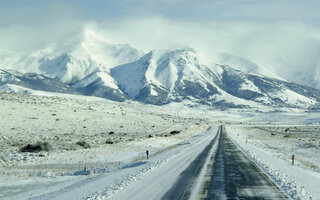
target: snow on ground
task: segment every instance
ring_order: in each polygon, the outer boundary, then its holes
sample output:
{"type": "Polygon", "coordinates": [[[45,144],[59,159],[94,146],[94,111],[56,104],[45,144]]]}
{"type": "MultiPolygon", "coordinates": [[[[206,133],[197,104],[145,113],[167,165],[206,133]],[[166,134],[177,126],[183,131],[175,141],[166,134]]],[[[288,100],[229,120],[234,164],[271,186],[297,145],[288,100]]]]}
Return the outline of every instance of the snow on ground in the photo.
{"type": "Polygon", "coordinates": [[[245,80],[245,82],[241,84],[241,90],[246,90],[253,91],[259,93],[261,93],[260,89],[251,81],[249,80],[245,80]]]}
{"type": "Polygon", "coordinates": [[[308,106],[316,104],[316,101],[312,99],[299,94],[291,90],[287,89],[282,89],[281,91],[269,93],[270,96],[274,98],[278,98],[282,100],[282,101],[292,105],[298,105],[301,107],[308,107],[308,106]]]}
{"type": "MultiPolygon", "coordinates": [[[[108,199],[110,198],[119,200],[121,199],[125,200],[130,199],[140,200],[141,199],[158,199],[166,193],[173,185],[180,175],[189,165],[195,158],[209,143],[215,135],[217,131],[216,127],[207,131],[205,130],[196,130],[201,132],[200,134],[190,135],[192,137],[185,138],[185,142],[179,143],[178,147],[171,149],[148,160],[144,166],[143,162],[139,162],[123,167],[126,169],[131,168],[126,171],[119,171],[116,177],[121,177],[119,174],[123,174],[120,180],[113,181],[110,185],[110,177],[106,177],[103,182],[108,181],[107,187],[103,188],[103,190],[94,193],[86,198],[91,199],[108,199]]],[[[62,197],[68,197],[67,195],[62,197]]]]}
{"type": "MultiPolygon", "coordinates": [[[[275,181],[277,185],[294,199],[319,199],[320,177],[320,159],[319,155],[320,141],[319,113],[293,109],[269,108],[263,111],[244,109],[215,110],[209,107],[197,107],[188,102],[180,103],[173,103],[163,106],[144,105],[129,101],[122,103],[114,102],[99,98],[43,92],[28,90],[27,95],[0,93],[0,199],[24,199],[28,198],[39,199],[83,198],[92,199],[101,199],[105,198],[126,199],[133,191],[142,190],[149,187],[150,195],[161,195],[171,185],[161,185],[162,181],[167,178],[172,183],[176,178],[173,173],[169,172],[172,167],[177,165],[181,172],[187,165],[186,160],[193,161],[192,156],[197,154],[193,149],[201,150],[209,139],[208,134],[204,134],[209,126],[220,124],[232,125],[227,130],[236,143],[241,146],[242,150],[275,181]],[[27,146],[38,145],[45,150],[37,152],[21,152],[27,146]],[[291,154],[297,156],[295,165],[291,166],[291,154]],[[166,172],[171,174],[155,181],[157,177],[166,172]],[[151,155],[150,160],[146,160],[145,154],[148,149],[151,155]],[[154,182],[162,186],[157,189],[150,182],[154,182]],[[181,131],[177,135],[171,131],[181,131]]],[[[23,93],[23,88],[15,88],[23,93]]]]}
{"type": "Polygon", "coordinates": [[[320,142],[320,126],[291,126],[230,126],[227,131],[233,139],[241,148],[280,188],[293,199],[310,199],[319,200],[320,198],[320,142]],[[295,155],[295,160],[294,165],[292,165],[291,155],[295,155]]]}
{"type": "Polygon", "coordinates": [[[179,109],[171,110],[149,105],[143,105],[133,102],[119,103],[97,98],[70,96],[75,98],[67,98],[51,96],[36,96],[0,93],[0,174],[1,178],[0,189],[0,198],[9,198],[16,195],[24,200],[26,194],[32,195],[44,193],[37,188],[49,188],[53,190],[60,189],[72,183],[88,179],[78,175],[88,173],[96,175],[117,170],[123,166],[145,158],[145,151],[148,149],[152,155],[173,147],[191,136],[207,129],[207,118],[190,116],[190,113],[178,113],[179,109]],[[28,147],[39,146],[45,150],[37,152],[21,152],[28,147]],[[171,131],[181,131],[179,135],[171,131]],[[88,171],[82,171],[85,167],[88,171]]]}

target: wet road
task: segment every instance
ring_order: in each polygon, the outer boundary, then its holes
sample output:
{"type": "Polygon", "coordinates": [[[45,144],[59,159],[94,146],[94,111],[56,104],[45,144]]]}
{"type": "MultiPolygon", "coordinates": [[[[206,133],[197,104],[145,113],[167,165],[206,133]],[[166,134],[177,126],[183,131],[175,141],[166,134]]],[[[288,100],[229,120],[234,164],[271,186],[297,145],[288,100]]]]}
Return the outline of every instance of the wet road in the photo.
{"type": "Polygon", "coordinates": [[[263,174],[249,158],[235,146],[225,133],[224,127],[220,126],[217,136],[187,169],[181,174],[179,179],[176,183],[161,199],[189,199],[191,195],[194,182],[202,167],[206,167],[206,171],[203,181],[201,190],[198,199],[204,200],[211,199],[217,200],[232,199],[247,200],[251,199],[254,200],[269,199],[267,200],[287,199],[285,195],[263,174]],[[209,152],[215,141],[218,142],[218,150],[213,154],[209,156],[209,152]],[[203,166],[205,159],[210,159],[206,166],[203,166]]]}

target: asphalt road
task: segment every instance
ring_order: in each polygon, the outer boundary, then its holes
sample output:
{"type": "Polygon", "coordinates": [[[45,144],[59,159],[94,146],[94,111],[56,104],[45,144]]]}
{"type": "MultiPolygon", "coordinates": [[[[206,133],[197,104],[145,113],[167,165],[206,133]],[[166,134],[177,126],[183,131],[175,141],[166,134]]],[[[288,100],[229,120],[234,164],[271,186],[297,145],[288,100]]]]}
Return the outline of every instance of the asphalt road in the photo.
{"type": "Polygon", "coordinates": [[[227,136],[222,125],[220,127],[217,136],[212,141],[204,150],[188,167],[180,176],[176,183],[174,185],[161,199],[181,199],[185,200],[190,198],[194,187],[195,181],[199,175],[202,168],[206,167],[206,172],[203,181],[201,190],[198,199],[205,200],[209,199],[220,200],[228,199],[241,200],[259,200],[266,199],[270,200],[287,199],[287,198],[249,158],[242,152],[236,146],[227,136]],[[215,142],[219,142],[217,151],[213,155],[209,155],[210,150],[215,142]],[[210,159],[207,166],[204,165],[206,159],[210,159]]]}
{"type": "MultiPolygon", "coordinates": [[[[214,138],[209,144],[184,171],[180,174],[179,178],[172,188],[167,192],[165,194],[161,199],[162,200],[175,200],[182,199],[184,200],[189,199],[193,191],[192,190],[196,179],[199,175],[207,158],[208,158],[210,149],[211,149],[214,143],[218,141],[218,133],[214,138]]],[[[220,131],[220,127],[218,131],[219,133],[220,131]]]]}

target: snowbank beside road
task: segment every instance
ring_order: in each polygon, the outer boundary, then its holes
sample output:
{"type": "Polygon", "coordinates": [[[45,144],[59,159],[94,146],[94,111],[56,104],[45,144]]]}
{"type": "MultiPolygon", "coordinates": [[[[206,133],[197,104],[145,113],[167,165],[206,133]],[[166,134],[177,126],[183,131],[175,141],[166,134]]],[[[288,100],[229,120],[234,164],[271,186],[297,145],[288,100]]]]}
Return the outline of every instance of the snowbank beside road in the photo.
{"type": "MultiPolygon", "coordinates": [[[[302,200],[320,200],[320,174],[317,172],[297,166],[296,165],[292,166],[289,162],[285,162],[279,159],[275,154],[273,149],[267,149],[261,148],[262,146],[256,147],[257,144],[251,140],[249,140],[245,132],[240,130],[235,127],[227,127],[227,133],[233,140],[256,164],[258,166],[276,183],[281,190],[293,199],[302,200]]],[[[281,146],[278,148],[281,149],[281,146]]]]}

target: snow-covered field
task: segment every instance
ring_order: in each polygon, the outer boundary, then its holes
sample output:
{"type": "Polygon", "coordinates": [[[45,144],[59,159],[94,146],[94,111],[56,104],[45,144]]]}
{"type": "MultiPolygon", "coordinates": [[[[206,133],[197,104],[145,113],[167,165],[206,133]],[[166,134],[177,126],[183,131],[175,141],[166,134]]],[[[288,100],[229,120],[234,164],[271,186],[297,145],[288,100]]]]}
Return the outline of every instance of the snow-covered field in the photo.
{"type": "Polygon", "coordinates": [[[149,150],[152,155],[174,146],[183,141],[185,137],[196,133],[200,130],[206,130],[208,121],[185,114],[155,106],[143,105],[131,102],[125,103],[117,103],[97,98],[81,97],[74,96],[70,98],[23,95],[0,93],[0,165],[1,169],[0,198],[8,197],[43,186],[55,185],[52,183],[63,183],[77,177],[73,175],[81,172],[85,167],[93,174],[97,174],[118,169],[123,165],[145,158],[145,151],[149,150]],[[33,152],[21,152],[29,145],[40,145],[45,151],[33,152]],[[171,134],[172,131],[181,131],[181,134],[171,134]]]}
{"type": "Polygon", "coordinates": [[[216,131],[217,124],[227,124],[227,132],[244,152],[287,194],[293,199],[319,199],[320,177],[320,130],[318,113],[305,112],[300,110],[274,111],[264,113],[241,109],[220,111],[199,107],[187,107],[182,104],[173,103],[165,106],[151,106],[128,101],[123,103],[114,102],[99,98],[48,93],[36,93],[43,96],[0,93],[0,199],[103,199],[107,198],[126,199],[131,194],[138,194],[135,198],[139,199],[139,191],[149,188],[151,200],[160,197],[170,186],[167,182],[174,183],[179,174],[210,141],[216,131]],[[291,165],[291,154],[295,155],[295,166],[291,165]],[[150,152],[151,158],[146,161],[146,150],[150,152]],[[30,152],[37,147],[44,150],[30,152]],[[162,185],[158,189],[155,185],[162,185]],[[177,171],[170,172],[173,168],[177,171]],[[161,176],[168,172],[167,176],[161,176]]]}

